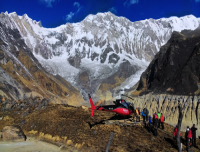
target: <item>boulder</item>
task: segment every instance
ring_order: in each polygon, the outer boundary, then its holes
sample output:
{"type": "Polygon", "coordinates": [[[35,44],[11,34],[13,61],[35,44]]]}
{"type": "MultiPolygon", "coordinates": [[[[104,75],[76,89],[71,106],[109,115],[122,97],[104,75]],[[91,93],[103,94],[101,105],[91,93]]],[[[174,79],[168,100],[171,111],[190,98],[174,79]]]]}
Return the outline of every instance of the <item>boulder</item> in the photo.
{"type": "Polygon", "coordinates": [[[25,141],[26,139],[26,137],[22,130],[19,126],[5,126],[2,131],[2,139],[5,141],[12,141],[14,140],[17,141],[15,140],[20,141],[25,141]]]}
{"type": "Polygon", "coordinates": [[[84,110],[88,110],[89,108],[85,106],[81,106],[82,109],[84,110]]]}
{"type": "Polygon", "coordinates": [[[66,142],[67,146],[69,146],[73,145],[73,144],[72,140],[67,140],[67,144],[66,142]]]}

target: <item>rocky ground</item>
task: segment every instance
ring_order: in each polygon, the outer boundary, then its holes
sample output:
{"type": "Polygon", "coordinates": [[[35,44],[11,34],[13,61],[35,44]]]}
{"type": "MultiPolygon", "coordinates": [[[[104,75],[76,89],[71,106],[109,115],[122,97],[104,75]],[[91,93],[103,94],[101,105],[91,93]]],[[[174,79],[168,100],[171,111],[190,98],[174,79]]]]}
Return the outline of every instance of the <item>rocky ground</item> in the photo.
{"type": "MultiPolygon", "coordinates": [[[[105,151],[110,137],[112,132],[114,133],[109,150],[110,151],[122,151],[126,152],[135,151],[177,151],[175,144],[173,140],[173,127],[165,123],[165,131],[158,129],[158,137],[153,136],[153,134],[148,132],[146,128],[141,124],[131,125],[123,125],[123,120],[121,120],[119,124],[109,125],[111,124],[104,120],[111,120],[108,122],[113,122],[115,117],[114,113],[103,112],[99,111],[95,111],[95,116],[92,118],[90,115],[90,110],[85,107],[75,107],[64,105],[58,105],[52,104],[47,101],[39,102],[38,98],[38,104],[33,104],[31,109],[27,98],[27,104],[18,103],[18,105],[14,106],[10,109],[5,109],[3,104],[1,102],[0,105],[1,109],[0,114],[1,119],[0,122],[0,130],[2,130],[5,126],[10,125],[19,125],[27,136],[28,137],[32,136],[36,137],[41,140],[55,144],[59,146],[62,146],[61,149],[69,149],[72,151],[78,150],[79,151],[105,151]],[[25,105],[21,109],[20,105],[25,105]]],[[[194,151],[200,151],[200,139],[197,139],[198,148],[190,148],[194,151]]],[[[183,145],[183,151],[187,148],[183,145]]],[[[185,133],[182,133],[183,138],[185,133]]]]}

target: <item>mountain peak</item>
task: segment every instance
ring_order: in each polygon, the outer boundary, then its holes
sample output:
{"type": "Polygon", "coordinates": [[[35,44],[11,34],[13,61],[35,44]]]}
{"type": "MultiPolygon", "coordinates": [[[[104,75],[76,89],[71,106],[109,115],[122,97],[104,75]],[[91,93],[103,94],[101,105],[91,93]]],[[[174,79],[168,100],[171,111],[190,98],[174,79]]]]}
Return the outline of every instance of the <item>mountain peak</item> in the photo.
{"type": "MultiPolygon", "coordinates": [[[[99,23],[103,23],[103,22],[115,20],[117,22],[122,22],[127,23],[127,22],[131,23],[132,22],[128,19],[122,16],[117,16],[111,12],[110,11],[108,12],[100,13],[94,14],[96,15],[90,14],[82,21],[94,22],[94,20],[97,24],[97,22],[99,23]]],[[[108,24],[108,23],[109,22],[105,23],[108,24]]]]}
{"type": "Polygon", "coordinates": [[[22,17],[26,19],[29,19],[28,15],[26,14],[25,13],[22,17]]]}
{"type": "Polygon", "coordinates": [[[85,20],[86,19],[87,21],[87,19],[92,20],[93,20],[97,17],[103,17],[103,18],[107,16],[117,17],[117,16],[109,11],[107,12],[102,13],[102,12],[95,14],[96,15],[90,14],[83,20],[85,20]]]}
{"type": "Polygon", "coordinates": [[[95,15],[91,14],[90,14],[83,20],[88,20],[92,21],[93,20],[95,15]]]}
{"type": "Polygon", "coordinates": [[[36,23],[41,27],[42,27],[42,22],[40,21],[36,23]]]}
{"type": "Polygon", "coordinates": [[[17,16],[17,13],[15,12],[11,12],[13,13],[9,13],[9,15],[12,15],[17,16]]]}

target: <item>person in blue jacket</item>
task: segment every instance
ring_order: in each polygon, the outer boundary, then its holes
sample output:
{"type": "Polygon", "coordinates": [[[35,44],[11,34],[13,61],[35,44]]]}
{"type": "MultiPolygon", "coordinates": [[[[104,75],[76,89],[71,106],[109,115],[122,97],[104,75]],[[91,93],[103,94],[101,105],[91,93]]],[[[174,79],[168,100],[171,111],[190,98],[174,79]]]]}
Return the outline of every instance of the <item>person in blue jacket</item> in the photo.
{"type": "Polygon", "coordinates": [[[147,122],[145,121],[146,115],[144,112],[145,111],[142,111],[143,121],[143,123],[147,122]]]}
{"type": "Polygon", "coordinates": [[[149,127],[148,131],[151,132],[152,123],[151,116],[150,114],[149,117],[149,127]]]}

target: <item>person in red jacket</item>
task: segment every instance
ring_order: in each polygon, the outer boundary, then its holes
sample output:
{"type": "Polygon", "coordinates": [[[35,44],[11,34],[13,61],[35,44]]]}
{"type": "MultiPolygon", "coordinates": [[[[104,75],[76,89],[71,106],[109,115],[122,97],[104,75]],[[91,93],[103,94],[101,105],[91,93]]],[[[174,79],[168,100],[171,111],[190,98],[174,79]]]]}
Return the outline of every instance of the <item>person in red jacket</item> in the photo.
{"type": "Polygon", "coordinates": [[[185,132],[186,144],[186,148],[187,152],[189,151],[189,146],[191,145],[192,133],[190,128],[188,127],[190,126],[187,126],[186,133],[185,132]]]}
{"type": "MultiPolygon", "coordinates": [[[[177,131],[178,125],[176,125],[176,126],[174,129],[173,137],[175,141],[177,136],[177,131]]],[[[180,134],[180,139],[181,137],[181,132],[180,134]]]]}
{"type": "Polygon", "coordinates": [[[177,133],[177,129],[178,125],[176,125],[176,128],[175,126],[173,136],[174,140],[176,140],[177,133]]]}
{"type": "Polygon", "coordinates": [[[161,112],[160,123],[161,121],[162,130],[164,130],[164,124],[165,118],[163,114],[161,112]]]}
{"type": "MultiPolygon", "coordinates": [[[[175,143],[177,143],[176,139],[177,141],[177,135],[178,125],[176,125],[176,127],[174,129],[173,138],[175,141],[175,143]]],[[[181,133],[180,134],[180,139],[181,145],[181,149],[182,151],[182,146],[181,133]]]]}
{"type": "Polygon", "coordinates": [[[155,112],[154,117],[154,135],[157,136],[158,135],[157,131],[158,127],[158,116],[155,112]]]}

